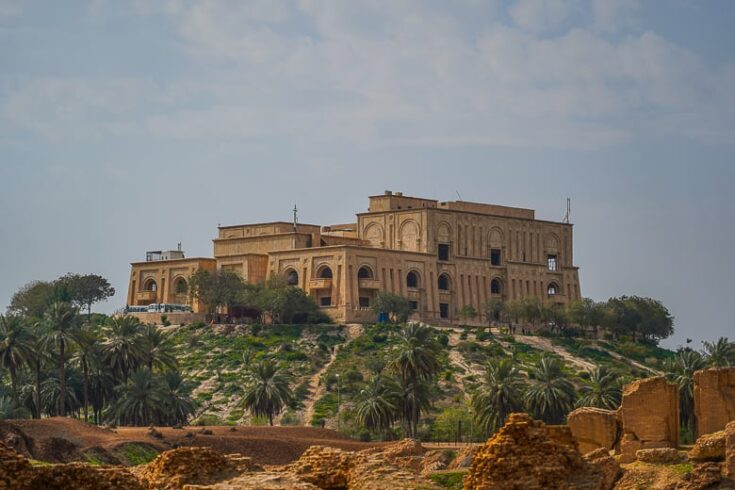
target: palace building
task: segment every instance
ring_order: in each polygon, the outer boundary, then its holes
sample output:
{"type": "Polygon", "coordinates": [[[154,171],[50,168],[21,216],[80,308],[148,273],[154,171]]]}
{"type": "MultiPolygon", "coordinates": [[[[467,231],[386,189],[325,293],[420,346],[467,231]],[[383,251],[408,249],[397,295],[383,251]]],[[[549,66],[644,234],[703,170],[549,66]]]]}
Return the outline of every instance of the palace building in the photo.
{"type": "Polygon", "coordinates": [[[415,311],[411,319],[438,324],[450,324],[459,322],[458,313],[465,305],[472,305],[480,315],[474,320],[463,319],[463,323],[486,324],[485,305],[493,298],[506,300],[536,297],[548,302],[564,303],[581,298],[578,270],[573,261],[573,226],[568,223],[536,220],[534,210],[464,201],[442,201],[406,196],[399,192],[387,191],[383,194],[369,197],[368,211],[357,214],[355,223],[324,226],[291,222],[273,222],[219,227],[217,236],[213,241],[213,258],[185,258],[181,250],[147,252],[146,261],[132,263],[127,304],[129,312],[186,310],[201,313],[204,306],[191,300],[187,292],[187,278],[198,269],[230,269],[240,274],[246,282],[256,283],[276,274],[281,275],[292,285],[304,289],[335,322],[375,322],[370,306],[378,291],[387,291],[407,297],[415,311]]]}

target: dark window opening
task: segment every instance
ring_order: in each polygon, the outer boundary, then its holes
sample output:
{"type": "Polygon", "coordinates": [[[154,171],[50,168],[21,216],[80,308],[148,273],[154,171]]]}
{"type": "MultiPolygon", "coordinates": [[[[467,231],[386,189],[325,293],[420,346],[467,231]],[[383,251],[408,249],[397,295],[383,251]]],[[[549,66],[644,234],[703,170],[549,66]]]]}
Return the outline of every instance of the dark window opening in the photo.
{"type": "Polygon", "coordinates": [[[499,249],[491,249],[490,255],[490,259],[491,265],[496,266],[502,265],[501,264],[501,250],[499,249]]]}
{"type": "Polygon", "coordinates": [[[446,303],[440,303],[440,317],[445,319],[450,317],[449,316],[449,305],[446,303]]]}
{"type": "Polygon", "coordinates": [[[175,290],[177,294],[183,294],[187,293],[188,289],[186,281],[183,279],[179,279],[176,283],[175,290]]]}
{"type": "Polygon", "coordinates": [[[494,278],[491,282],[490,286],[491,294],[501,294],[501,285],[499,280],[494,278]]]}
{"type": "Polygon", "coordinates": [[[558,289],[557,285],[553,283],[552,283],[548,285],[547,292],[548,296],[553,296],[557,295],[558,289]]]}
{"type": "Polygon", "coordinates": [[[412,312],[418,310],[418,302],[416,301],[409,301],[409,306],[412,312]]]}
{"type": "Polygon", "coordinates": [[[438,260],[443,261],[448,261],[449,259],[449,244],[439,244],[438,247],[438,260]]]}
{"type": "Polygon", "coordinates": [[[548,255],[547,258],[547,262],[548,270],[551,271],[556,271],[557,269],[557,256],[555,255],[548,255]]]}
{"type": "Polygon", "coordinates": [[[324,296],[320,298],[320,305],[323,306],[331,306],[331,296],[324,296]]]}
{"type": "Polygon", "coordinates": [[[438,289],[441,290],[449,290],[449,277],[445,274],[441,274],[438,279],[438,289]]]}
{"type": "Polygon", "coordinates": [[[157,291],[157,285],[155,281],[153,280],[149,280],[149,281],[145,283],[144,290],[147,291],[157,291]]]}
{"type": "Polygon", "coordinates": [[[328,279],[330,279],[334,276],[330,267],[323,267],[319,272],[319,278],[328,279]]]}
{"type": "Polygon", "coordinates": [[[373,278],[373,274],[372,270],[368,267],[366,266],[362,266],[358,271],[358,279],[369,279],[373,278]]]}
{"type": "Polygon", "coordinates": [[[360,297],[359,299],[359,303],[360,307],[366,308],[370,307],[370,298],[368,297],[360,297]]]}
{"type": "Polygon", "coordinates": [[[287,274],[287,284],[293,286],[299,285],[298,284],[298,273],[294,270],[290,270],[287,274]]]}
{"type": "Polygon", "coordinates": [[[407,274],[406,283],[408,288],[418,288],[418,277],[416,273],[414,272],[410,272],[407,274]]]}

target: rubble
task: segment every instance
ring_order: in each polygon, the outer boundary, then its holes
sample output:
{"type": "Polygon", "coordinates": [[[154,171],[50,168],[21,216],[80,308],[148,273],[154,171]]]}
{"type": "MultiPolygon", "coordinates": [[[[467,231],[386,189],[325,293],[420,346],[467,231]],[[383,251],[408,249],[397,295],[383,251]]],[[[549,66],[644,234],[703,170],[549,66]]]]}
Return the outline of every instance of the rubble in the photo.
{"type": "Polygon", "coordinates": [[[464,482],[465,490],[546,489],[556,489],[597,490],[603,488],[603,477],[601,469],[582,458],[580,454],[566,445],[550,439],[548,428],[542,422],[531,419],[528,415],[515,413],[509,416],[504,426],[483,446],[478,449],[464,482]]]}
{"type": "MultiPolygon", "coordinates": [[[[287,472],[296,476],[301,480],[315,485],[319,488],[327,490],[381,490],[386,488],[405,489],[431,489],[436,488],[432,483],[415,472],[399,468],[389,462],[385,453],[371,450],[356,453],[322,446],[312,446],[296,461],[287,467],[287,472]]],[[[386,451],[389,456],[399,460],[410,456],[401,456],[420,450],[414,443],[399,445],[386,451]]]]}
{"type": "Polygon", "coordinates": [[[163,452],[150,463],[139,469],[135,469],[138,476],[148,482],[149,487],[153,490],[170,490],[179,489],[185,484],[204,484],[213,483],[231,478],[239,473],[236,463],[231,461],[221,454],[209,448],[203,447],[183,447],[163,452]]]}
{"type": "Polygon", "coordinates": [[[694,401],[698,435],[709,434],[724,429],[728,422],[735,420],[735,367],[728,368],[715,368],[698,371],[694,373],[694,401]]]}
{"type": "Polygon", "coordinates": [[[140,482],[126,468],[116,467],[97,467],[82,463],[74,463],[34,466],[22,455],[0,443],[0,489],[17,490],[64,490],[72,488],[76,490],[146,490],[145,486],[140,482]]]}
{"type": "Polygon", "coordinates": [[[641,449],[636,451],[636,459],[642,462],[654,464],[676,464],[685,462],[687,460],[686,455],[680,452],[675,448],[652,448],[648,449],[641,449]]]}
{"type": "Polygon", "coordinates": [[[614,411],[591,407],[583,407],[575,410],[570,413],[567,418],[568,424],[571,431],[578,443],[580,452],[584,454],[599,448],[604,448],[608,450],[613,450],[619,438],[620,427],[617,420],[616,412],[614,411]]]}
{"type": "Polygon", "coordinates": [[[612,490],[621,473],[621,468],[615,458],[610,455],[609,451],[603,448],[599,448],[596,450],[588,453],[583,456],[583,458],[598,469],[602,477],[600,485],[600,490],[612,490]]]}
{"type": "Polygon", "coordinates": [[[722,461],[725,459],[726,441],[726,432],[723,430],[711,434],[707,434],[700,437],[696,440],[689,454],[689,459],[696,461],[722,461]]]}
{"type": "Polygon", "coordinates": [[[722,470],[723,476],[735,480],[735,421],[734,421],[727,424],[725,430],[725,462],[722,470]]]}

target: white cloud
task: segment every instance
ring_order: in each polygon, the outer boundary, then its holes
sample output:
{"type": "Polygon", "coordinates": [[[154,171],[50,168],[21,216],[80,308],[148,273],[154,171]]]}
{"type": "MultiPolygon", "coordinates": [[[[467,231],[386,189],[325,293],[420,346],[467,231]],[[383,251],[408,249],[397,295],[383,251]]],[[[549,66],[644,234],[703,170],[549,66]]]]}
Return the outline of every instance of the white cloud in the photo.
{"type": "MultiPolygon", "coordinates": [[[[127,80],[95,84],[81,80],[33,82],[10,94],[3,112],[7,121],[46,136],[87,127],[90,134],[136,132],[163,139],[248,140],[271,138],[304,147],[332,145],[509,145],[569,148],[596,148],[650,135],[684,135],[708,142],[732,142],[735,104],[728,88],[734,82],[733,67],[707,67],[696,55],[653,33],[630,34],[614,41],[598,35],[595,26],[572,28],[552,37],[539,37],[534,30],[487,22],[479,35],[468,35],[461,18],[447,11],[428,8],[423,2],[330,2],[323,0],[303,0],[297,4],[266,2],[255,4],[200,2],[177,7],[171,17],[193,68],[192,75],[173,79],[163,85],[127,80]]],[[[555,13],[553,24],[561,25],[568,14],[555,13]]]]}
{"type": "Polygon", "coordinates": [[[636,15],[640,7],[640,0],[593,0],[591,5],[593,21],[593,26],[603,31],[610,32],[617,31],[635,22],[636,15]]]}
{"type": "Polygon", "coordinates": [[[577,2],[572,0],[518,0],[509,10],[509,14],[518,26],[526,30],[533,32],[544,32],[558,28],[571,16],[577,6],[577,2]]]}

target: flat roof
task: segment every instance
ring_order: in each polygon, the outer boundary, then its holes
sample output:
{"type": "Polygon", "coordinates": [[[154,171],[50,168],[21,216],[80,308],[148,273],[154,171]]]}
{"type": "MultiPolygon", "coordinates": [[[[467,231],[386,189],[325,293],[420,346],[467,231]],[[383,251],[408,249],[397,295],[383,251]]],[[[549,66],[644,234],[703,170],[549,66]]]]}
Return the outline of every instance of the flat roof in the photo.
{"type": "MultiPolygon", "coordinates": [[[[437,208],[421,208],[401,209],[382,211],[368,211],[355,214],[358,216],[391,213],[413,213],[417,211],[421,211],[426,210],[434,212],[439,212],[460,213],[471,214],[481,216],[490,216],[500,218],[515,220],[527,221],[545,223],[558,225],[573,226],[573,223],[567,223],[556,221],[547,220],[535,218],[532,219],[528,218],[513,217],[509,216],[484,213],[463,210],[435,207],[437,208]]],[[[520,210],[524,208],[516,208],[520,210]]]]}
{"type": "MultiPolygon", "coordinates": [[[[272,221],[270,222],[265,222],[251,223],[243,224],[218,226],[218,229],[237,228],[243,227],[258,226],[270,225],[279,224],[285,224],[293,227],[293,222],[281,221],[272,221]]],[[[321,227],[321,225],[317,225],[299,222],[296,226],[321,227]]]]}
{"type": "Polygon", "coordinates": [[[212,257],[190,257],[188,258],[180,258],[161,260],[141,261],[135,262],[131,262],[131,266],[132,265],[153,264],[160,263],[183,262],[190,261],[197,261],[208,260],[215,261],[216,259],[212,257]]]}

